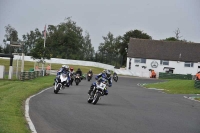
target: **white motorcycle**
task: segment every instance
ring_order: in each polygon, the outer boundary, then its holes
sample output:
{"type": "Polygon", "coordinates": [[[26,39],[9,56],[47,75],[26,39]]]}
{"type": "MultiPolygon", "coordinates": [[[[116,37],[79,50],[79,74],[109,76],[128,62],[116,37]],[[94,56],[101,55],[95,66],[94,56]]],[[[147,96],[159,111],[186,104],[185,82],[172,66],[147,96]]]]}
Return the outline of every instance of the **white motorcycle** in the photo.
{"type": "Polygon", "coordinates": [[[62,73],[62,75],[61,73],[57,79],[56,77],[54,88],[54,93],[57,94],[60,90],[65,88],[65,86],[69,87],[69,82],[68,78],[67,73],[62,73]]]}
{"type": "Polygon", "coordinates": [[[107,80],[100,82],[97,81],[96,84],[97,85],[94,89],[92,93],[93,93],[90,97],[89,95],[88,102],[89,103],[91,103],[96,104],[100,98],[100,96],[104,96],[104,92],[107,88],[107,80]]]}

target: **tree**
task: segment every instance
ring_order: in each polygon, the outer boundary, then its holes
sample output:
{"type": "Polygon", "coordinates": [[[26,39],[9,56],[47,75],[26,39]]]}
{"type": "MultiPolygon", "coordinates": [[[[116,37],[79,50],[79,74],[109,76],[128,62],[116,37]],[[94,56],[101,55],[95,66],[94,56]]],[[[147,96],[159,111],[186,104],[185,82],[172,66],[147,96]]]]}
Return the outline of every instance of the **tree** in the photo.
{"type": "Polygon", "coordinates": [[[181,40],[179,39],[183,36],[178,35],[180,34],[180,31],[178,27],[174,32],[175,33],[175,37],[177,40],[181,40]]]}
{"type": "Polygon", "coordinates": [[[114,65],[116,65],[116,60],[118,59],[116,59],[119,55],[119,47],[121,40],[121,36],[119,36],[115,38],[113,34],[110,32],[106,35],[108,36],[103,36],[103,38],[104,42],[102,44],[101,42],[98,48],[99,53],[96,53],[96,56],[99,57],[98,60],[103,63],[108,63],[114,65]]]}
{"type": "Polygon", "coordinates": [[[31,29],[30,33],[26,33],[28,34],[22,36],[24,44],[23,49],[23,53],[24,51],[25,55],[31,55],[31,50],[34,49],[36,41],[38,41],[38,39],[42,39],[42,35],[38,28],[36,28],[35,31],[32,31],[31,29]]]}
{"type": "Polygon", "coordinates": [[[142,33],[144,32],[139,30],[135,29],[137,30],[132,31],[134,30],[131,30],[125,33],[122,38],[122,42],[120,46],[120,51],[119,51],[120,53],[123,57],[122,65],[126,65],[127,54],[128,44],[130,40],[131,36],[132,38],[147,39],[151,39],[153,38],[146,33],[142,33]]]}
{"type": "MultiPolygon", "coordinates": [[[[46,44],[45,49],[42,50],[44,50],[46,54],[43,54],[50,57],[68,59],[84,59],[89,58],[88,56],[93,54],[94,52],[94,50],[92,46],[90,38],[89,33],[84,37],[83,38],[82,32],[83,32],[82,28],[76,25],[76,22],[72,21],[71,18],[66,18],[65,21],[56,26],[52,25],[48,25],[47,31],[46,44]]],[[[39,44],[39,45],[35,45],[35,47],[31,47],[32,49],[30,54],[34,57],[32,58],[37,58],[42,55],[41,54],[36,52],[41,48],[42,42],[40,41],[36,43],[39,44]]]]}
{"type": "Polygon", "coordinates": [[[33,59],[50,59],[51,58],[51,54],[49,48],[44,48],[43,43],[44,45],[44,40],[40,38],[41,39],[37,39],[36,43],[35,41],[35,45],[34,49],[31,50],[31,54],[33,59]]]}
{"type": "Polygon", "coordinates": [[[4,52],[3,51],[3,48],[4,47],[0,46],[0,53],[4,52]]]}
{"type": "Polygon", "coordinates": [[[180,36],[180,31],[178,27],[177,30],[174,31],[175,35],[175,37],[171,37],[164,39],[161,40],[165,41],[182,41],[179,39],[183,36],[180,36]]]}
{"type": "Polygon", "coordinates": [[[84,61],[85,60],[93,60],[94,55],[95,51],[94,52],[94,47],[92,47],[90,36],[88,32],[86,31],[83,44],[82,48],[81,52],[82,51],[84,61]]]}
{"type": "Polygon", "coordinates": [[[174,37],[168,37],[170,38],[162,39],[165,41],[180,41],[174,37]]]}
{"type": "Polygon", "coordinates": [[[6,34],[4,35],[5,39],[3,39],[4,45],[3,52],[6,53],[10,53],[11,52],[12,53],[18,49],[20,48],[13,48],[11,47],[7,44],[5,43],[8,41],[12,41],[10,42],[14,41],[18,41],[18,34],[17,29],[16,31],[14,27],[12,27],[9,23],[6,27],[5,25],[5,30],[6,34]]]}

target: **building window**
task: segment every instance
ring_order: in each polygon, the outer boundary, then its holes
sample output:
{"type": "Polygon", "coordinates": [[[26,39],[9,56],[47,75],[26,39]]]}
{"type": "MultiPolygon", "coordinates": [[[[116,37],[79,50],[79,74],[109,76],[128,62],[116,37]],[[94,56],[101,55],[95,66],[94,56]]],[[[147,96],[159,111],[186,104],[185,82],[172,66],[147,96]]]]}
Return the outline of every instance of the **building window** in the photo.
{"type": "Polygon", "coordinates": [[[160,60],[160,64],[163,65],[169,65],[169,61],[164,60],[160,60]]]}
{"type": "Polygon", "coordinates": [[[183,66],[188,67],[193,67],[193,62],[185,62],[185,65],[183,66]]]}
{"type": "Polygon", "coordinates": [[[146,63],[146,59],[140,58],[135,58],[134,62],[137,63],[146,63]]]}

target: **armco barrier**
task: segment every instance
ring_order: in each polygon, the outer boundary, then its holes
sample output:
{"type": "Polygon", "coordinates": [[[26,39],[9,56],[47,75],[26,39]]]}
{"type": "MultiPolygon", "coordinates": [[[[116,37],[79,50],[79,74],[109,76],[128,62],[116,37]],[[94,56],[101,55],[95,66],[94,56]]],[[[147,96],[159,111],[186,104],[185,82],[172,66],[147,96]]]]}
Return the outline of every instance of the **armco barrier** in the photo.
{"type": "Polygon", "coordinates": [[[200,80],[195,80],[194,86],[196,87],[194,88],[200,89],[200,80]]]}
{"type": "MultiPolygon", "coordinates": [[[[97,62],[87,61],[75,60],[67,59],[51,58],[50,60],[46,60],[45,59],[46,63],[50,63],[65,64],[77,65],[84,66],[90,66],[97,67],[105,69],[110,69],[108,70],[116,71],[118,75],[119,74],[126,75],[138,76],[137,74],[133,74],[131,71],[127,70],[114,69],[114,66],[110,65],[97,62]]],[[[30,61],[34,62],[37,60],[34,60],[30,57],[32,56],[25,56],[24,59],[26,61],[30,61]]],[[[21,58],[17,55],[14,55],[14,58],[18,58],[16,59],[21,58]]],[[[5,59],[9,59],[7,58],[1,57],[1,58],[5,59]]],[[[51,74],[51,71],[50,72],[51,74]]]]}
{"type": "Polygon", "coordinates": [[[165,73],[159,72],[159,78],[162,79],[183,79],[192,80],[193,79],[193,75],[188,74],[188,75],[179,74],[165,73]]]}

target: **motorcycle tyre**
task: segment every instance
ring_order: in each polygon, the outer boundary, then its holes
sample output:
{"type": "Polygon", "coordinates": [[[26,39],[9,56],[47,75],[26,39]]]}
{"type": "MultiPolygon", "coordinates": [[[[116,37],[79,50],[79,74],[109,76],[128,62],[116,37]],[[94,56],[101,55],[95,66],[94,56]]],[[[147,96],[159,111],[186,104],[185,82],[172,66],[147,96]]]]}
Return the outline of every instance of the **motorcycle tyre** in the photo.
{"type": "Polygon", "coordinates": [[[61,87],[61,84],[59,84],[56,89],[56,91],[54,88],[54,92],[56,95],[59,91],[61,87]]]}
{"type": "Polygon", "coordinates": [[[78,79],[75,80],[76,85],[80,84],[79,83],[78,79]]]}
{"type": "Polygon", "coordinates": [[[92,103],[93,99],[90,98],[90,95],[88,98],[88,103],[92,103]]]}
{"type": "Polygon", "coordinates": [[[101,94],[99,93],[97,93],[95,98],[95,95],[92,102],[93,104],[94,106],[98,101],[100,97],[101,94]]]}

